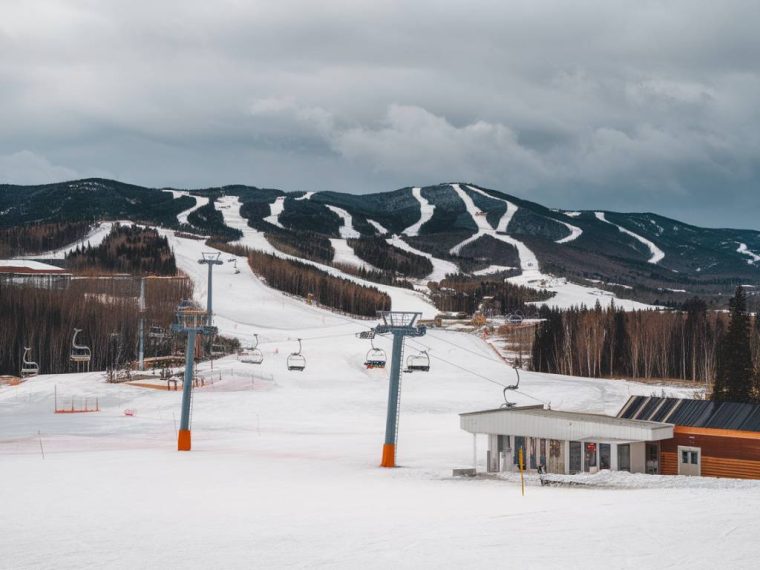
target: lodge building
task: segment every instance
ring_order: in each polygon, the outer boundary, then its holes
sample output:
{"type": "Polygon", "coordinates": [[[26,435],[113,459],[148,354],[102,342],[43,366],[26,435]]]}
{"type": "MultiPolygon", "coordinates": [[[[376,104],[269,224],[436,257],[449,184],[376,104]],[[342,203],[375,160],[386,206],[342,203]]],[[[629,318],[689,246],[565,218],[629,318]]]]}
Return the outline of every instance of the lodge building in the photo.
{"type": "MultiPolygon", "coordinates": [[[[654,474],[707,476],[760,479],[760,405],[658,397],[634,396],[629,399],[616,416],[549,410],[539,406],[501,408],[460,414],[460,427],[469,433],[487,435],[486,466],[488,472],[517,471],[519,449],[523,449],[525,470],[536,471],[541,465],[547,473],[570,474],[585,472],[593,473],[605,469],[654,474]]],[[[477,464],[477,448],[474,459],[477,464]]]]}

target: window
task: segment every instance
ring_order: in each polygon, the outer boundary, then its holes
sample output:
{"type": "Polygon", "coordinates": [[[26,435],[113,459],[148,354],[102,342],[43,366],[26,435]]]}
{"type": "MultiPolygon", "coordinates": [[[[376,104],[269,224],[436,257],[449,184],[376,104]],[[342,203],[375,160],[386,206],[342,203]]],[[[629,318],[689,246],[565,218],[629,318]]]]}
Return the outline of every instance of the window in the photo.
{"type": "Polygon", "coordinates": [[[689,452],[687,451],[682,451],[681,454],[681,462],[685,464],[689,463],[689,452]]]}
{"type": "Polygon", "coordinates": [[[630,444],[622,444],[617,446],[618,462],[618,470],[623,471],[630,471],[630,444]]]}
{"type": "Polygon", "coordinates": [[[541,439],[539,449],[539,465],[546,467],[547,463],[546,456],[546,439],[541,439]]]}
{"type": "Polygon", "coordinates": [[[537,446],[538,438],[529,438],[530,469],[537,469],[536,456],[536,451],[537,446]]]}
{"type": "Polygon", "coordinates": [[[571,441],[569,444],[569,451],[570,455],[569,460],[569,469],[570,473],[577,473],[581,471],[581,456],[582,446],[581,442],[571,441]]]}
{"type": "Polygon", "coordinates": [[[591,468],[597,466],[596,454],[597,450],[597,444],[592,442],[584,443],[584,471],[590,471],[591,468]]]}
{"type": "Polygon", "coordinates": [[[694,451],[692,451],[691,453],[690,451],[691,459],[691,464],[693,465],[697,465],[698,463],[698,452],[694,451]]]}
{"type": "Polygon", "coordinates": [[[610,469],[611,465],[611,448],[610,444],[605,444],[603,443],[599,445],[599,457],[600,469],[610,469]]]}

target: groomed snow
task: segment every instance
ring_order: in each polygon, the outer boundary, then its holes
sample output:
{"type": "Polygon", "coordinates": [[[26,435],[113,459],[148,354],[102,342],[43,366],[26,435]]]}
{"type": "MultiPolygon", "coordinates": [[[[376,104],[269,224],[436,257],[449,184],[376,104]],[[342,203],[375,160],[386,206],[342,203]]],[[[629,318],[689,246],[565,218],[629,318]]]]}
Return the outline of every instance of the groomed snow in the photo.
{"type": "MultiPolygon", "coordinates": [[[[673,478],[658,486],[658,480],[601,472],[595,479],[608,489],[540,486],[529,476],[524,498],[516,478],[453,479],[451,468],[471,466],[473,437],[459,429],[458,413],[500,406],[503,385],[514,382],[514,372],[474,335],[434,330],[407,343],[407,355],[424,348],[431,354],[431,372],[404,376],[399,429],[398,470],[378,469],[385,424],[388,370],[367,370],[362,364],[370,343],[353,336],[369,324],[309,306],[267,288],[245,270],[235,276],[229,262],[215,269],[216,324],[248,343],[252,332],[259,332],[265,362],[257,367],[230,357],[199,365],[201,375],[214,383],[193,391],[193,452],[175,452],[181,394],[105,383],[101,373],[40,376],[15,387],[0,387],[0,502],[2,506],[0,559],[7,568],[183,568],[318,567],[341,568],[501,567],[582,568],[638,567],[753,568],[756,562],[753,549],[760,485],[720,479],[708,485],[697,479],[673,478]],[[52,414],[54,387],[62,401],[98,396],[101,412],[91,414],[52,414]],[[304,372],[287,372],[285,361],[301,336],[308,366],[304,372]]],[[[661,394],[663,387],[616,380],[597,380],[523,372],[519,391],[509,396],[520,404],[551,403],[552,408],[612,414],[632,395],[661,394]]],[[[179,266],[190,273],[198,291],[205,286],[205,269],[194,260],[202,243],[176,239],[179,266]]],[[[483,470],[485,439],[478,437],[478,467],[483,470]]],[[[667,395],[692,395],[692,390],[664,388],[667,395]]],[[[389,352],[390,340],[380,336],[374,343],[389,352]]],[[[581,476],[579,482],[594,485],[594,477],[581,476]]]]}
{"type": "Polygon", "coordinates": [[[433,271],[421,281],[423,282],[434,281],[438,282],[445,278],[449,274],[455,274],[459,273],[459,268],[455,263],[437,258],[426,252],[417,249],[406,242],[399,236],[394,235],[386,240],[389,244],[405,251],[428,258],[431,262],[433,266],[433,271]]]}
{"type": "Polygon", "coordinates": [[[187,196],[195,199],[196,203],[194,206],[178,214],[177,219],[180,224],[189,224],[188,217],[190,213],[208,204],[210,199],[209,197],[203,197],[193,196],[187,191],[167,190],[165,191],[171,192],[175,199],[183,196],[187,196]]]}
{"type": "MultiPolygon", "coordinates": [[[[99,222],[82,239],[58,249],[30,256],[23,256],[24,259],[64,259],[68,253],[81,246],[83,247],[89,245],[97,248],[110,233],[115,222],[99,222]]],[[[121,225],[132,225],[132,221],[120,221],[121,225]]]]}
{"type": "Polygon", "coordinates": [[[367,218],[367,222],[373,226],[381,235],[384,235],[389,233],[387,229],[379,223],[373,220],[367,218]]]}
{"type": "Polygon", "coordinates": [[[306,200],[310,200],[312,196],[313,196],[315,192],[311,191],[307,192],[304,192],[306,193],[302,196],[294,199],[299,201],[306,200]]]}
{"type": "Polygon", "coordinates": [[[413,197],[419,202],[420,208],[420,219],[414,224],[405,229],[402,233],[411,237],[418,236],[420,229],[425,223],[431,219],[434,213],[435,206],[425,199],[421,194],[421,187],[415,187],[411,189],[413,197]]]}
{"type": "Polygon", "coordinates": [[[353,249],[348,244],[346,239],[330,239],[331,244],[335,252],[333,262],[351,265],[357,267],[371,270],[376,268],[356,255],[353,249]]]}
{"type": "Polygon", "coordinates": [[[595,212],[596,218],[601,221],[617,227],[620,232],[628,235],[647,246],[650,251],[651,256],[647,263],[657,264],[665,257],[665,253],[660,249],[651,241],[619,225],[607,220],[604,212],[595,212]]]}
{"type": "Polygon", "coordinates": [[[568,243],[573,241],[580,237],[583,233],[582,229],[569,223],[551,218],[555,221],[562,224],[567,227],[571,231],[569,235],[561,239],[555,241],[555,243],[560,244],[568,243]]]}
{"type": "Polygon", "coordinates": [[[327,208],[339,216],[343,220],[343,225],[339,228],[339,232],[342,238],[346,239],[349,238],[357,238],[361,237],[360,233],[354,229],[351,214],[344,209],[330,205],[326,205],[327,208]]]}
{"type": "Polygon", "coordinates": [[[0,259],[0,267],[20,267],[37,271],[62,271],[62,268],[48,264],[28,259],[0,259]]]}
{"type": "Polygon", "coordinates": [[[264,222],[265,221],[276,226],[284,229],[279,220],[279,217],[284,210],[284,203],[285,197],[281,196],[276,198],[274,202],[270,206],[270,215],[264,218],[264,222]]]}

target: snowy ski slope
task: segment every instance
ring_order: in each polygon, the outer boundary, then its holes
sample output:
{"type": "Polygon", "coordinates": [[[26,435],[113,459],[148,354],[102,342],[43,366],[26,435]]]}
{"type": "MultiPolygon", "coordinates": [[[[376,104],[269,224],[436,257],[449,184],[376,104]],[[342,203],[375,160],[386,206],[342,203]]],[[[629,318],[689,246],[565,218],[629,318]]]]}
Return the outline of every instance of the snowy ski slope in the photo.
{"type": "Polygon", "coordinates": [[[343,220],[343,225],[339,228],[339,232],[342,238],[346,239],[349,238],[357,238],[361,237],[360,233],[354,229],[351,214],[344,209],[330,205],[326,205],[327,208],[339,216],[343,220]]]}
{"type": "MultiPolygon", "coordinates": [[[[407,343],[407,355],[426,348],[431,356],[431,372],[404,376],[399,431],[398,470],[378,469],[384,430],[388,370],[367,370],[362,364],[370,344],[354,335],[374,323],[315,308],[264,286],[242,262],[237,276],[229,262],[215,269],[215,321],[223,332],[247,342],[258,332],[265,361],[259,367],[228,357],[200,364],[200,375],[214,382],[193,391],[193,452],[175,452],[180,393],[104,383],[102,373],[39,376],[17,387],[0,387],[1,561],[7,568],[193,568],[308,567],[345,568],[498,567],[595,568],[628,567],[753,568],[754,529],[760,502],[760,483],[604,474],[595,478],[622,488],[542,487],[529,475],[524,498],[516,479],[451,479],[451,468],[472,465],[472,436],[460,430],[458,413],[497,407],[503,402],[502,386],[515,381],[514,373],[478,336],[435,330],[407,343]],[[61,400],[98,396],[102,411],[91,414],[52,414],[55,387],[61,400]],[[287,372],[285,360],[301,337],[308,368],[303,372],[287,372]],[[727,529],[716,543],[714,528],[727,529]]],[[[525,372],[512,399],[520,404],[550,403],[553,408],[613,414],[631,394],[660,394],[664,388],[623,381],[586,379],[525,372]]],[[[194,280],[198,300],[205,298],[205,269],[196,262],[204,244],[171,236],[179,267],[194,280]]],[[[478,438],[478,467],[483,470],[485,440],[478,438]]],[[[665,388],[668,395],[690,395],[691,390],[665,388]]],[[[390,351],[390,339],[379,337],[374,344],[390,351]]]]}
{"type": "Polygon", "coordinates": [[[760,256],[754,252],[748,249],[747,244],[738,242],[738,247],[736,251],[741,254],[750,257],[747,261],[748,264],[753,265],[760,260],[760,256]]]}
{"type": "Polygon", "coordinates": [[[435,206],[425,199],[421,194],[421,187],[415,187],[411,189],[413,197],[419,202],[420,208],[420,218],[416,223],[402,231],[403,234],[413,237],[419,235],[419,232],[422,226],[432,218],[435,210],[435,206]]]}
{"type": "Polygon", "coordinates": [[[620,232],[628,235],[647,246],[650,251],[651,256],[647,263],[657,264],[665,257],[665,253],[651,241],[619,225],[607,220],[604,212],[595,212],[596,218],[601,221],[617,227],[620,232]]]}

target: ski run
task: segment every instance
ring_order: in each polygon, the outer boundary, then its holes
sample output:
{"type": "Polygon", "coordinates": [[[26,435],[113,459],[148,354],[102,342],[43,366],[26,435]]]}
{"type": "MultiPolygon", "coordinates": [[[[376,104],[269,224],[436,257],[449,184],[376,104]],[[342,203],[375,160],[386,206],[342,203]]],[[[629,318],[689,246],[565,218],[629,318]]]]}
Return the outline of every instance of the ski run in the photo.
{"type": "Polygon", "coordinates": [[[596,218],[601,221],[617,227],[620,232],[630,236],[646,246],[650,250],[651,256],[647,263],[657,264],[665,257],[665,253],[651,241],[625,228],[606,219],[604,212],[597,211],[595,214],[596,218]]]}

